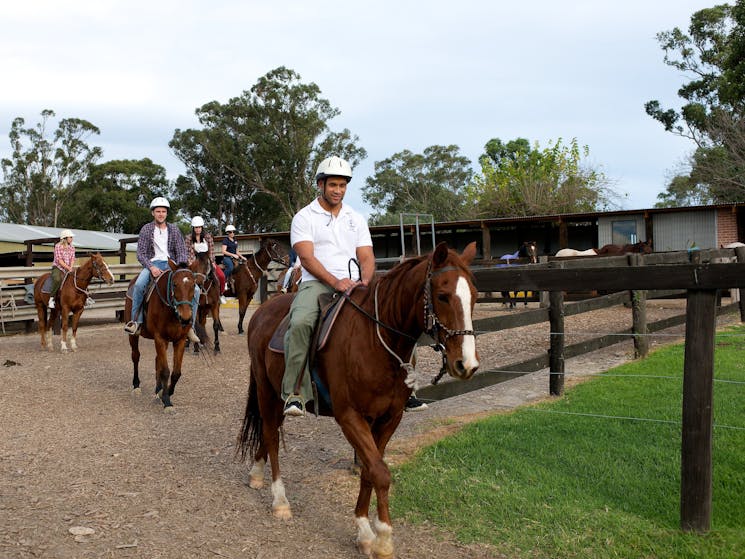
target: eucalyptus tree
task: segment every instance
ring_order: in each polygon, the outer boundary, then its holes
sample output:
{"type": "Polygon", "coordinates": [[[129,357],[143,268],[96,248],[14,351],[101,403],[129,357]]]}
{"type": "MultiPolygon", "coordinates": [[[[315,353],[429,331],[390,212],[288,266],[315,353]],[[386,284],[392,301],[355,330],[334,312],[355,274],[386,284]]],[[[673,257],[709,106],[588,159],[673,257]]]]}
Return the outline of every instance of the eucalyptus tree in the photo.
{"type": "Polygon", "coordinates": [[[27,127],[24,118],[14,118],[9,135],[12,152],[10,157],[1,159],[3,178],[0,188],[0,197],[3,202],[0,206],[0,218],[7,221],[57,227],[60,213],[74,194],[80,182],[88,176],[90,168],[102,155],[101,148],[88,146],[87,138],[100,133],[99,129],[88,121],[76,118],[60,119],[56,130],[50,135],[49,128],[51,119],[55,117],[54,111],[48,109],[41,112],[41,119],[34,127],[27,127]]]}
{"type": "Polygon", "coordinates": [[[212,101],[197,109],[196,114],[202,129],[176,130],[169,145],[187,168],[187,178],[179,181],[179,190],[186,207],[198,202],[219,231],[228,222],[245,231],[258,231],[287,229],[294,214],[314,198],[317,192],[313,178],[318,163],[329,155],[335,154],[347,159],[353,167],[367,156],[364,148],[358,146],[359,139],[347,129],[338,132],[330,131],[329,122],[341,113],[328,100],[321,97],[321,89],[314,83],[303,83],[299,74],[285,67],[279,67],[262,76],[251,89],[223,103],[212,101]]]}
{"type": "Polygon", "coordinates": [[[472,175],[470,160],[459,153],[459,147],[455,145],[442,146],[434,145],[424,149],[423,153],[419,154],[404,150],[374,164],[374,176],[367,178],[366,183],[362,190],[364,200],[372,206],[381,209],[370,217],[373,224],[398,223],[400,213],[431,214],[436,221],[449,221],[468,217],[468,211],[464,204],[464,190],[472,175]]]}
{"type": "Polygon", "coordinates": [[[664,63],[678,71],[689,80],[680,87],[677,92],[682,102],[680,108],[664,108],[657,99],[645,103],[646,113],[662,124],[667,132],[692,140],[694,151],[690,158],[690,168],[674,177],[663,194],[658,195],[658,206],[667,206],[745,201],[745,65],[745,1],[739,0],[734,5],[722,4],[697,11],[691,17],[687,33],[677,27],[657,34],[657,39],[664,52],[664,63]]]}
{"type": "Polygon", "coordinates": [[[61,222],[68,227],[98,230],[119,233],[137,233],[142,225],[152,220],[148,204],[155,196],[164,196],[172,202],[168,219],[176,219],[180,208],[172,186],[167,177],[165,168],[144,157],[140,160],[113,160],[91,166],[89,176],[79,184],[74,197],[64,207],[61,214],[61,222]]]}
{"type": "Polygon", "coordinates": [[[473,207],[473,217],[504,217],[525,216],[592,211],[612,207],[616,196],[608,179],[601,170],[586,163],[589,152],[588,146],[580,146],[575,138],[566,146],[561,138],[542,149],[537,141],[532,147],[527,139],[521,138],[504,143],[497,137],[485,144],[485,151],[479,159],[481,173],[476,175],[466,190],[468,205],[473,207]]]}

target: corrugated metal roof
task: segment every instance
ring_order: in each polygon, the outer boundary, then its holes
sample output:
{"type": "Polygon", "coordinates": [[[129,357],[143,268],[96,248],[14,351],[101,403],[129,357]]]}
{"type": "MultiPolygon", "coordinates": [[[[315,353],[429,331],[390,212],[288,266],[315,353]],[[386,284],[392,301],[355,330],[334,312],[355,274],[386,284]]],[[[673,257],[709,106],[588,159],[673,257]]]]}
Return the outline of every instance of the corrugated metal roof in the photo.
{"type": "MultiPolygon", "coordinates": [[[[0,241],[3,242],[23,244],[29,240],[58,237],[63,228],[7,223],[0,222],[0,241]]],[[[120,250],[119,240],[133,237],[134,235],[75,229],[71,229],[74,235],[74,245],[81,249],[104,250],[120,250]]],[[[126,244],[126,251],[136,251],[136,242],[126,244]]]]}

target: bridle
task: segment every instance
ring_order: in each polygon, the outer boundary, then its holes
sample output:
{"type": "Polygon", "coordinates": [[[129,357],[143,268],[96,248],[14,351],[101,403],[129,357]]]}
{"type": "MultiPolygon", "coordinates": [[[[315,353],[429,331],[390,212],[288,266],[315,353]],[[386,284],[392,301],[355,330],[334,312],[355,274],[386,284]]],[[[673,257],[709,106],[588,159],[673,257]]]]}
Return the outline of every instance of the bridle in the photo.
{"type": "MultiPolygon", "coordinates": [[[[77,282],[77,272],[82,267],[75,267],[72,272],[73,276],[73,284],[76,290],[84,294],[88,297],[90,296],[90,292],[86,289],[80,287],[77,282]]],[[[99,266],[97,261],[91,258],[90,260],[93,271],[91,278],[95,277],[103,281],[103,272],[99,266]]]]}
{"type": "MultiPolygon", "coordinates": [[[[277,242],[272,242],[264,245],[255,253],[251,255],[255,266],[260,270],[262,276],[268,274],[268,264],[266,269],[262,268],[256,257],[263,251],[266,251],[269,257],[269,263],[274,262],[283,266],[288,267],[277,249],[277,242]]],[[[253,275],[246,262],[244,265],[249,274],[249,276],[255,285],[258,286],[258,281],[253,275]]]]}
{"type": "Polygon", "coordinates": [[[174,293],[174,283],[176,274],[182,273],[186,273],[190,274],[193,280],[194,276],[193,272],[187,268],[179,268],[179,269],[168,272],[165,298],[160,289],[160,276],[155,282],[155,289],[161,301],[167,306],[173,309],[174,313],[178,315],[178,306],[187,305],[191,306],[191,299],[187,300],[177,300],[174,293]]]}
{"type": "MultiPolygon", "coordinates": [[[[441,369],[437,376],[432,380],[432,384],[436,384],[440,380],[447,370],[447,357],[444,345],[448,338],[455,336],[475,335],[474,330],[456,330],[448,328],[438,317],[434,308],[431,294],[432,290],[431,284],[432,278],[442,273],[450,271],[458,271],[457,267],[449,266],[433,271],[431,258],[428,263],[426,278],[424,288],[424,333],[431,337],[435,342],[431,347],[436,351],[440,352],[442,357],[442,364],[441,369]],[[443,334],[445,339],[440,340],[443,334]]],[[[414,361],[415,357],[415,352],[413,347],[408,361],[404,361],[384,340],[380,331],[381,326],[398,335],[406,338],[416,344],[418,339],[383,322],[380,318],[378,304],[378,291],[380,282],[376,282],[374,293],[374,303],[375,315],[372,315],[351,299],[351,291],[342,294],[352,305],[356,309],[375,323],[377,336],[386,351],[398,361],[400,366],[406,371],[407,375],[415,371],[414,361]]],[[[408,379],[406,384],[413,388],[413,380],[410,385],[408,379]]]]}

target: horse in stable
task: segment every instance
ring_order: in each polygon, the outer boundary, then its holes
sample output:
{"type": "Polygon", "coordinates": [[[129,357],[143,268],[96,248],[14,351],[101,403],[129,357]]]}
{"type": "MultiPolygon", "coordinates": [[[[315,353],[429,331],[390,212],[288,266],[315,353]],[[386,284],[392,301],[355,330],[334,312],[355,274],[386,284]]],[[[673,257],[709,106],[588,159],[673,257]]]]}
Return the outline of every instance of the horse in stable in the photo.
{"type": "MultiPolygon", "coordinates": [[[[530,264],[534,264],[537,263],[537,243],[534,241],[524,241],[515,253],[502,255],[499,259],[507,262],[506,266],[511,265],[511,261],[523,258],[527,258],[530,264]]],[[[502,291],[501,294],[503,301],[503,305],[507,306],[513,310],[516,306],[517,292],[513,298],[511,291],[502,291]]],[[[524,294],[525,298],[524,304],[527,306],[527,294],[524,294]]]]}
{"type": "MultiPolygon", "coordinates": [[[[323,346],[316,349],[311,365],[311,377],[318,397],[307,404],[308,411],[333,416],[361,462],[360,486],[354,514],[358,550],[367,556],[394,557],[394,549],[389,508],[390,471],[384,460],[386,446],[402,419],[405,404],[412,391],[411,382],[407,382],[408,371],[412,370],[417,339],[424,333],[432,337],[443,353],[443,367],[452,377],[465,380],[472,377],[479,365],[471,314],[478,295],[469,266],[476,253],[476,243],[470,243],[460,255],[441,242],[431,254],[405,260],[385,274],[376,276],[368,287],[359,287],[338,296],[337,322],[345,327],[332,329],[323,346]],[[373,489],[376,495],[377,519],[371,523],[369,513],[373,489]]],[[[263,487],[266,462],[271,464],[272,511],[276,517],[287,519],[293,516],[281,477],[278,459],[284,402],[280,396],[284,364],[283,349],[275,347],[281,336],[275,334],[290,308],[294,295],[284,294],[270,299],[255,311],[248,326],[248,347],[251,361],[248,397],[236,452],[244,460],[248,455],[255,461],[249,475],[249,486],[255,489],[263,487]]]]}
{"type": "Polygon", "coordinates": [[[49,303],[51,283],[51,273],[44,274],[37,279],[34,286],[34,302],[38,317],[38,328],[41,339],[41,348],[53,351],[52,336],[52,327],[58,316],[61,317],[61,351],[65,354],[68,350],[67,344],[68,318],[72,312],[72,333],[69,350],[77,351],[77,330],[80,319],[89,297],[88,286],[93,279],[97,278],[109,285],[114,284],[114,278],[106,262],[99,252],[92,254],[88,260],[82,265],[65,274],[55,298],[55,307],[50,310],[49,318],[47,320],[47,311],[49,303]]]}

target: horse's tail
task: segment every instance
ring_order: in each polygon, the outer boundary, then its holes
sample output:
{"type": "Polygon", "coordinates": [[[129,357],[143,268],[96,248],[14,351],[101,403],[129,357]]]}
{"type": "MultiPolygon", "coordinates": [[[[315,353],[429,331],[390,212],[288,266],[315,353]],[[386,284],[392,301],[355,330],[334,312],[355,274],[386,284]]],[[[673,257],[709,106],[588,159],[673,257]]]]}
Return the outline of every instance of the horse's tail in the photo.
{"type": "Polygon", "coordinates": [[[260,415],[258,401],[258,393],[255,375],[251,374],[244,418],[242,424],[237,443],[236,453],[239,457],[241,461],[245,461],[247,455],[254,456],[262,442],[262,419],[260,415]]]}

